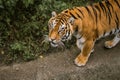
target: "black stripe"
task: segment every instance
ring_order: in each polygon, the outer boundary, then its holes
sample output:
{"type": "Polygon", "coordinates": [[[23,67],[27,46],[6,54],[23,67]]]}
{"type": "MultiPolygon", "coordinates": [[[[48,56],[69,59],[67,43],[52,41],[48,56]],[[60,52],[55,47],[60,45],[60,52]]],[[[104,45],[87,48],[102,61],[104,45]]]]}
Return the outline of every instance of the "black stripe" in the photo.
{"type": "Polygon", "coordinates": [[[82,19],[80,15],[76,12],[77,16],[82,19]]]}
{"type": "Polygon", "coordinates": [[[66,10],[65,13],[68,13],[68,10],[66,10]]]}
{"type": "Polygon", "coordinates": [[[65,35],[61,38],[67,40],[67,38],[68,38],[70,34],[70,30],[68,31],[66,31],[65,35]],[[68,36],[67,34],[68,32],[68,36]]]}
{"type": "Polygon", "coordinates": [[[112,35],[112,31],[110,31],[109,35],[112,35]]]}
{"type": "Polygon", "coordinates": [[[120,8],[120,6],[117,0],[114,0],[118,7],[120,8]]]}
{"type": "Polygon", "coordinates": [[[112,5],[108,0],[107,3],[110,7],[111,5],[112,10],[114,10],[112,5]]]}
{"type": "Polygon", "coordinates": [[[105,33],[104,31],[103,36],[105,36],[106,32],[105,33]]]}
{"type": "Polygon", "coordinates": [[[97,23],[97,13],[94,7],[95,6],[91,6],[91,7],[93,10],[95,17],[96,25],[97,23]]]}
{"type": "Polygon", "coordinates": [[[111,23],[111,19],[112,15],[109,7],[110,6],[108,1],[105,1],[106,6],[108,10],[108,13],[107,13],[109,20],[109,25],[111,23]]]}
{"type": "Polygon", "coordinates": [[[119,23],[119,20],[116,12],[115,14],[116,18],[119,23]]]}
{"type": "Polygon", "coordinates": [[[117,29],[115,29],[114,33],[118,32],[117,31],[117,29]]]}
{"type": "Polygon", "coordinates": [[[67,22],[65,18],[63,18],[61,19],[62,23],[63,23],[67,22]]]}
{"type": "Polygon", "coordinates": [[[59,22],[62,24],[64,24],[64,21],[62,20],[59,22]]]}
{"type": "Polygon", "coordinates": [[[96,33],[96,37],[98,38],[99,37],[99,33],[98,28],[97,26],[95,31],[96,33]]]}
{"type": "Polygon", "coordinates": [[[119,29],[119,25],[117,20],[115,20],[116,25],[117,29],[119,29]]]}
{"type": "Polygon", "coordinates": [[[119,20],[117,14],[115,13],[116,18],[115,21],[117,29],[119,29],[119,20]]]}
{"type": "Polygon", "coordinates": [[[75,31],[75,33],[78,33],[78,26],[76,26],[75,31]]]}
{"type": "Polygon", "coordinates": [[[112,18],[112,15],[110,9],[110,5],[109,1],[105,1],[107,7],[109,12],[109,14],[112,18]]]}
{"type": "MultiPolygon", "coordinates": [[[[68,21],[67,18],[64,18],[64,22],[67,22],[68,21]]],[[[69,17],[66,15],[64,15],[64,17],[69,17]]]]}
{"type": "Polygon", "coordinates": [[[74,19],[78,19],[73,15],[70,11],[70,14],[74,19]]]}
{"type": "Polygon", "coordinates": [[[60,17],[60,21],[63,25],[66,21],[65,18],[62,18],[66,16],[64,15],[62,15],[61,19],[60,17]]]}
{"type": "Polygon", "coordinates": [[[62,22],[67,22],[66,18],[63,18],[68,16],[64,15],[62,19],[64,21],[62,22]]]}
{"type": "Polygon", "coordinates": [[[102,10],[104,11],[104,6],[101,1],[100,3],[99,1],[99,4],[102,10]]]}
{"type": "Polygon", "coordinates": [[[81,39],[83,37],[81,36],[78,38],[76,39],[81,39]]]}
{"type": "MultiPolygon", "coordinates": [[[[99,2],[99,4],[104,13],[107,13],[106,9],[102,2],[99,2]]],[[[106,15],[107,17],[107,14],[106,15]]]]}
{"type": "Polygon", "coordinates": [[[87,6],[85,8],[90,16],[92,17],[92,16],[91,12],[87,6]]]}
{"type": "Polygon", "coordinates": [[[64,21],[64,18],[61,17],[60,20],[60,21],[63,25],[64,21]]]}
{"type": "Polygon", "coordinates": [[[70,34],[70,29],[68,32],[68,36],[67,34],[66,39],[68,38],[70,34]]]}
{"type": "Polygon", "coordinates": [[[115,20],[116,25],[117,29],[119,29],[118,24],[119,23],[115,20]]]}
{"type": "Polygon", "coordinates": [[[76,8],[82,15],[84,18],[84,15],[82,11],[80,9],[76,8]]]}
{"type": "Polygon", "coordinates": [[[100,9],[96,4],[95,7],[99,12],[99,17],[101,20],[101,13],[100,9]]]}
{"type": "Polygon", "coordinates": [[[96,5],[95,4],[95,8],[100,12],[101,12],[99,7],[96,5]]]}

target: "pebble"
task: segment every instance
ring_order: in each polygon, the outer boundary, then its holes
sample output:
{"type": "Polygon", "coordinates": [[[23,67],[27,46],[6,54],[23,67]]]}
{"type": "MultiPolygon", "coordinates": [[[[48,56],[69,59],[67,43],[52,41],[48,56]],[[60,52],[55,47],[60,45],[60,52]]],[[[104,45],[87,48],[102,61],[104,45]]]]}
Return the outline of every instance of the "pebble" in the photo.
{"type": "Polygon", "coordinates": [[[42,54],[40,57],[41,58],[43,58],[42,54]]]}
{"type": "Polygon", "coordinates": [[[14,69],[17,71],[19,71],[19,68],[17,67],[14,69]]]}

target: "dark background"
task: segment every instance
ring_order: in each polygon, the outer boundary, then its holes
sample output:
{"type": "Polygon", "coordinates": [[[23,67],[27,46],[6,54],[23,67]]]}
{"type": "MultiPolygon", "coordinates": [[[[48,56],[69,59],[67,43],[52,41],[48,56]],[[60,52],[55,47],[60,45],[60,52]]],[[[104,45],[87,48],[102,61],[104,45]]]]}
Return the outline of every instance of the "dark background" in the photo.
{"type": "MultiPolygon", "coordinates": [[[[48,21],[51,16],[51,12],[54,11],[55,11],[58,13],[65,9],[70,8],[76,6],[85,6],[91,4],[91,3],[101,1],[99,0],[0,0],[0,64],[3,63],[9,64],[13,62],[16,62],[27,61],[35,59],[40,55],[49,52],[51,52],[51,48],[48,42],[46,41],[45,40],[45,36],[48,35],[48,31],[47,24],[48,21]]],[[[70,46],[71,43],[67,43],[67,46],[71,47],[70,46]]]]}

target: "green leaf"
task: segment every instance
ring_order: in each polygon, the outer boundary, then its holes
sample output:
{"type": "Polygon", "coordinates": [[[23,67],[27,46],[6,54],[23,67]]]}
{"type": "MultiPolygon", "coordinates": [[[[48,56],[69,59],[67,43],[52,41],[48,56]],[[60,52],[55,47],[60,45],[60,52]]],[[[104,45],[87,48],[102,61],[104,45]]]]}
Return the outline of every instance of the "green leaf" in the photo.
{"type": "Polygon", "coordinates": [[[29,5],[34,3],[34,0],[23,0],[23,2],[26,7],[26,9],[29,5]]]}

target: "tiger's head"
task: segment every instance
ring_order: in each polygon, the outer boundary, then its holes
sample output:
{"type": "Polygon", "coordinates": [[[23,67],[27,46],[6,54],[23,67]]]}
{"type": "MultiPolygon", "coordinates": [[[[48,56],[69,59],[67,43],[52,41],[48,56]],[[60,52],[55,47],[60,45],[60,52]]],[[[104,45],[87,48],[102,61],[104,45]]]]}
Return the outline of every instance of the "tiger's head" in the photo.
{"type": "Polygon", "coordinates": [[[72,26],[71,22],[73,21],[73,18],[69,18],[71,17],[69,16],[64,13],[56,14],[56,12],[52,12],[52,17],[49,19],[48,23],[49,29],[49,40],[52,46],[55,47],[63,45],[62,46],[64,45],[62,41],[65,41],[71,39],[72,31],[72,26]]]}

